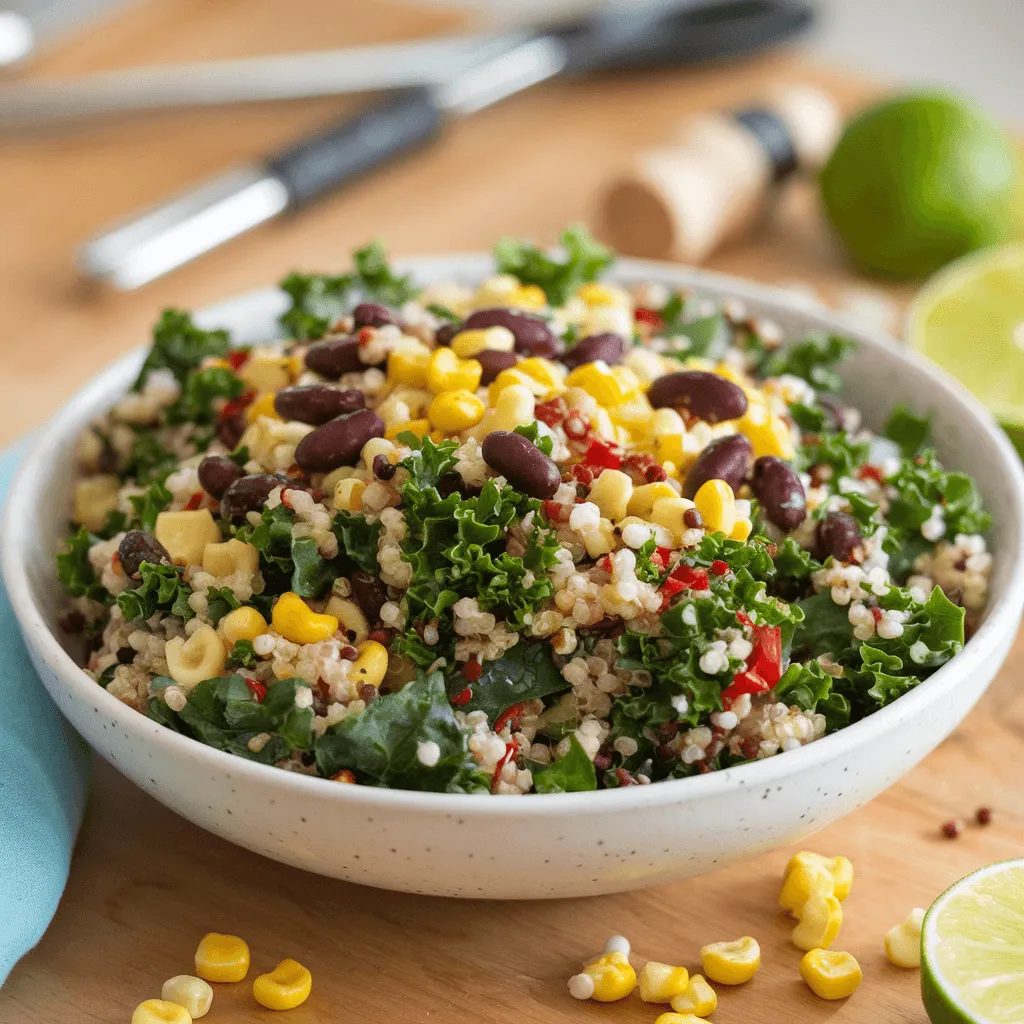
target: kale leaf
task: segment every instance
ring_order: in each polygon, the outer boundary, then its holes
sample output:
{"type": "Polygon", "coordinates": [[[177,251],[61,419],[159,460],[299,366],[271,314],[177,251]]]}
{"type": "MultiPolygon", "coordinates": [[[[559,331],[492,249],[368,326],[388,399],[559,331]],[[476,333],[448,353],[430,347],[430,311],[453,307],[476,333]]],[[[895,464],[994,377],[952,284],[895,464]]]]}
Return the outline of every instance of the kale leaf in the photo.
{"type": "Polygon", "coordinates": [[[173,496],[165,484],[166,477],[154,480],[142,495],[134,495],[129,498],[134,510],[135,517],[143,530],[153,533],[158,515],[170,505],[173,496]]]}
{"type": "Polygon", "coordinates": [[[210,367],[190,372],[185,379],[181,397],[164,411],[165,423],[172,424],[210,425],[216,421],[217,413],[214,403],[216,399],[232,400],[239,397],[244,389],[244,382],[230,370],[224,367],[210,367]]]}
{"type": "Polygon", "coordinates": [[[458,724],[448,700],[442,674],[436,672],[410,682],[400,691],[384,695],[369,704],[361,714],[349,717],[329,728],[315,743],[317,765],[321,775],[330,777],[345,769],[352,770],[362,784],[426,791],[479,792],[488,790],[490,781],[476,766],[468,747],[468,731],[458,724]],[[435,765],[429,767],[419,760],[419,744],[435,743],[441,753],[435,765]]]}
{"type": "Polygon", "coordinates": [[[112,600],[111,596],[100,582],[88,558],[90,548],[96,540],[83,525],[79,530],[68,539],[64,550],[56,555],[58,577],[61,583],[70,594],[77,597],[85,597],[106,603],[112,600]]]}
{"type": "Polygon", "coordinates": [[[543,250],[523,240],[509,237],[499,240],[493,248],[498,273],[512,274],[524,284],[540,286],[544,291],[551,306],[563,306],[580,285],[596,280],[603,270],[614,261],[612,252],[592,238],[584,227],[576,225],[563,232],[560,239],[566,254],[564,262],[551,257],[543,250]]]}
{"type": "Polygon", "coordinates": [[[189,313],[172,309],[165,309],[153,331],[153,344],[146,358],[139,376],[132,387],[133,392],[141,390],[150,373],[157,369],[169,369],[180,383],[184,384],[189,373],[199,367],[203,360],[209,357],[223,357],[229,352],[230,344],[228,332],[224,330],[204,330],[195,325],[189,313]]]}
{"type": "MultiPolygon", "coordinates": [[[[531,640],[524,637],[498,659],[482,663],[480,677],[471,685],[472,697],[461,709],[467,711],[484,710],[492,723],[512,705],[569,690],[569,685],[553,662],[550,644],[542,641],[531,640]]],[[[460,689],[465,680],[459,675],[453,685],[460,689]]]]}
{"type": "Polygon", "coordinates": [[[184,580],[181,568],[173,565],[158,565],[143,561],[139,570],[141,581],[138,586],[124,590],[117,597],[117,603],[126,621],[146,620],[159,611],[172,614],[186,622],[196,615],[187,601],[193,591],[184,580]]]}
{"type": "Polygon", "coordinates": [[[802,378],[820,391],[837,392],[841,390],[842,378],[834,367],[847,358],[856,350],[856,343],[840,336],[814,333],[801,342],[769,354],[762,362],[758,371],[760,376],[767,377],[788,374],[802,378]]]}
{"type": "Polygon", "coordinates": [[[930,421],[928,417],[917,416],[907,405],[900,404],[892,412],[883,431],[884,436],[897,443],[905,456],[914,456],[929,443],[930,431],[930,421]]]}
{"type": "Polygon", "coordinates": [[[341,552],[362,570],[375,575],[379,573],[378,555],[378,542],[381,526],[379,522],[370,523],[364,516],[339,510],[335,515],[332,525],[332,530],[337,538],[341,552]]]}
{"type": "Polygon", "coordinates": [[[595,790],[597,786],[596,772],[593,764],[574,734],[570,734],[570,747],[568,752],[549,766],[534,772],[534,784],[537,793],[581,792],[595,790]]]}

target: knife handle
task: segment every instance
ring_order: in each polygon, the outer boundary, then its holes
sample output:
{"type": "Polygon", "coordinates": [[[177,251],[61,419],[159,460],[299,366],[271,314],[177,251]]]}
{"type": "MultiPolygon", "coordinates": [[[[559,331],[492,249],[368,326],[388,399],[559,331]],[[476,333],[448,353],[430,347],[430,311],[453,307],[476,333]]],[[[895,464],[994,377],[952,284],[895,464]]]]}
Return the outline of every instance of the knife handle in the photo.
{"type": "Polygon", "coordinates": [[[303,140],[267,161],[267,170],[285,186],[291,207],[305,205],[328,191],[437,138],[442,126],[443,112],[431,88],[416,88],[389,94],[384,100],[322,132],[303,140]]]}

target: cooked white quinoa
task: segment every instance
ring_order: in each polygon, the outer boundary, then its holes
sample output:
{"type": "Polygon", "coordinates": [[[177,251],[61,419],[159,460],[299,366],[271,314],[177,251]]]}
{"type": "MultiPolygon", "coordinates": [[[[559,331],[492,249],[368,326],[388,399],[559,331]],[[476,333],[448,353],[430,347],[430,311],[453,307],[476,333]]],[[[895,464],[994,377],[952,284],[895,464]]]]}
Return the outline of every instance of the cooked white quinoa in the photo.
{"type": "Polygon", "coordinates": [[[116,698],[168,726],[241,756],[346,783],[519,795],[648,783],[776,755],[820,738],[896,698],[957,653],[985,606],[992,561],[983,535],[989,523],[970,478],[941,469],[927,443],[927,422],[900,408],[880,437],[832,392],[849,343],[833,338],[784,339],[776,325],[748,318],[741,304],[673,294],[656,282],[625,288],[595,279],[611,258],[583,232],[570,231],[563,261],[515,241],[498,245],[498,273],[473,287],[447,283],[421,291],[391,273],[378,247],[356,253],[356,271],[341,278],[294,275],[283,284],[295,303],[282,321],[292,338],[252,348],[232,348],[225,334],[198,330],[184,313],[166,312],[140,380],[79,442],[73,537],[57,564],[70,595],[66,626],[86,639],[86,670],[116,698]]]}

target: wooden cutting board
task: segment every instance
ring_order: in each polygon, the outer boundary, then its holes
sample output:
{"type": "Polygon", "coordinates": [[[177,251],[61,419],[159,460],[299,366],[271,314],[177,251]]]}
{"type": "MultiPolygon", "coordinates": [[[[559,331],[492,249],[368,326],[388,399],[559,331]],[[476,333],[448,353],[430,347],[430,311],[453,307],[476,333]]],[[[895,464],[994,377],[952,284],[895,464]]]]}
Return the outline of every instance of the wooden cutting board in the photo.
{"type": "MultiPolygon", "coordinates": [[[[752,933],[761,941],[764,964],[754,983],[722,994],[717,1024],[923,1023],[917,974],[889,966],[881,949],[884,930],[969,870],[1024,851],[1024,824],[1013,766],[1024,756],[1024,697],[1018,690],[1017,648],[1008,667],[964,726],[905,780],[866,807],[813,838],[813,849],[850,856],[858,872],[839,945],[857,955],[866,980],[852,1000],[836,1006],[814,998],[797,977],[799,956],[774,905],[787,850],[706,877],[653,890],[600,898],[519,904],[447,901],[370,890],[305,874],[229,845],[178,818],[100,763],[63,903],[43,943],[18,966],[0,996],[0,1020],[12,1024],[119,1024],[170,975],[189,971],[197,939],[212,928],[246,936],[260,971],[291,955],[313,970],[314,996],[282,1021],[560,1024],[571,1021],[652,1022],[658,1011],[633,999],[603,1007],[570,1000],[564,982],[612,931],[625,933],[642,956],[694,966],[701,943],[752,933]],[[941,837],[940,824],[952,817],[971,819],[981,804],[994,809],[989,827],[967,826],[957,841],[941,837]]],[[[877,88],[806,64],[787,53],[736,66],[548,85],[453,127],[440,144],[285,222],[273,225],[132,296],[82,293],[70,263],[76,243],[111,219],[319,125],[346,108],[343,100],[178,114],[0,142],[2,366],[1,442],[40,422],[94,371],[142,339],[163,305],[192,307],[276,280],[289,268],[339,268],[354,245],[382,233],[396,254],[481,248],[506,231],[550,241],[564,224],[591,215],[596,194],[624,152],[664,138],[672,121],[689,112],[743,102],[775,80],[824,84],[848,108],[877,88]]],[[[445,13],[351,0],[165,0],[141,5],[39,62],[38,75],[66,74],[122,64],[336,45],[433,32],[455,24],[445,13]]],[[[826,237],[809,190],[796,189],[762,228],[712,260],[714,268],[773,282],[806,282],[833,298],[849,287],[876,287],[855,279],[826,237]]],[[[218,988],[211,1023],[269,1019],[242,985],[218,988]]]]}

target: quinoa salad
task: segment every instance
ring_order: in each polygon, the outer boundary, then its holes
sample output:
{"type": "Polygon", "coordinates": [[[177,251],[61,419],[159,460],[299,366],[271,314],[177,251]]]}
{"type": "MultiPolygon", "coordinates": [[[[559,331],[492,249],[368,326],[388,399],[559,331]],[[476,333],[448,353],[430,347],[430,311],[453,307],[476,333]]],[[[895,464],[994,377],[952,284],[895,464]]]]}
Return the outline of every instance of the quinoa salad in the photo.
{"type": "Polygon", "coordinates": [[[81,641],[85,671],[113,696],[169,729],[243,758],[340,783],[509,796],[646,785],[772,757],[820,739],[896,700],[958,653],[985,607],[992,560],[984,537],[991,520],[969,475],[944,470],[929,442],[928,419],[900,406],[877,435],[842,398],[839,366],[855,345],[839,336],[784,337],[776,324],[749,316],[738,300],[718,304],[653,283],[627,288],[601,280],[614,257],[581,228],[571,228],[556,255],[514,238],[495,245],[495,273],[474,285],[417,285],[393,271],[379,242],[354,253],[352,271],[337,275],[293,273],[280,285],[291,301],[277,342],[236,348],[224,330],[201,330],[186,312],[165,310],[140,373],[128,394],[80,436],[72,531],[56,563],[69,603],[61,625],[81,641]]]}

